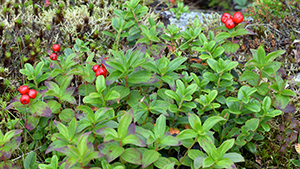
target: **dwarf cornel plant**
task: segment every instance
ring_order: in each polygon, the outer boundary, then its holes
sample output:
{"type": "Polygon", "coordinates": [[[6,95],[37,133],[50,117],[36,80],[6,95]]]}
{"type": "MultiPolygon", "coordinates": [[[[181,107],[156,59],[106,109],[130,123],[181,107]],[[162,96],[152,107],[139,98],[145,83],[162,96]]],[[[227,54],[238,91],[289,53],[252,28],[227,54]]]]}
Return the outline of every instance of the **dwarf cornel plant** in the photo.
{"type": "Polygon", "coordinates": [[[193,25],[184,32],[180,32],[172,25],[164,28],[150,18],[148,25],[140,25],[138,20],[148,9],[141,6],[138,0],[126,1],[124,11],[116,11],[118,18],[112,19],[112,24],[117,34],[102,32],[117,39],[106,56],[96,57],[95,53],[90,51],[88,42],[77,39],[74,47],[66,48],[57,54],[57,60],[51,60],[49,54],[33,65],[27,63],[20,71],[28,80],[27,86],[37,91],[37,96],[26,105],[19,102],[21,95],[17,95],[7,107],[6,111],[13,109],[17,110],[21,129],[0,132],[0,152],[2,152],[0,166],[4,167],[27,168],[36,167],[48,169],[66,168],[178,168],[184,166],[190,168],[236,168],[243,165],[247,154],[244,149],[251,153],[257,153],[255,144],[264,139],[264,134],[270,131],[269,120],[282,114],[288,104],[289,98],[294,95],[293,91],[284,88],[286,82],[278,71],[282,63],[273,61],[285,51],[277,51],[267,54],[262,47],[252,50],[252,56],[243,69],[237,69],[238,63],[225,55],[234,50],[224,49],[227,44],[232,45],[231,42],[226,42],[227,38],[247,34],[247,30],[241,27],[215,36],[214,31],[203,32],[201,27],[193,29],[198,23],[197,18],[193,25]],[[191,56],[184,54],[188,51],[198,53],[204,64],[190,62],[191,56]],[[107,71],[107,76],[94,74],[93,66],[101,64],[107,71]],[[25,152],[22,163],[11,160],[11,153],[25,152]],[[134,45],[123,50],[118,43],[128,37],[134,45]],[[180,131],[176,136],[168,131],[177,127],[180,131]],[[167,44],[174,44],[175,49],[168,51],[167,44]],[[136,34],[142,38],[133,38],[136,34]],[[22,145],[17,151],[18,145],[22,145]]]}

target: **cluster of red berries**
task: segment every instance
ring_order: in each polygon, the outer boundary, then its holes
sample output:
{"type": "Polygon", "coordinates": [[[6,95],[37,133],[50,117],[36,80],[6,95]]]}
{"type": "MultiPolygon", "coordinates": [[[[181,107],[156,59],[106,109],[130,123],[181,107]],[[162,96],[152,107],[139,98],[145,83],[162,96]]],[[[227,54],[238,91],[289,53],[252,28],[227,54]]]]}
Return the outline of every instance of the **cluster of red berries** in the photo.
{"type": "Polygon", "coordinates": [[[221,18],[221,20],[225,25],[228,29],[232,29],[233,28],[237,25],[243,21],[244,17],[244,15],[240,12],[235,12],[233,16],[231,17],[232,16],[228,13],[224,13],[221,18]]]}
{"type": "Polygon", "coordinates": [[[58,44],[54,44],[52,47],[52,48],[54,52],[54,54],[53,52],[50,56],[50,59],[53,60],[57,60],[57,54],[55,52],[61,51],[60,50],[60,45],[58,44]]]}
{"type": "Polygon", "coordinates": [[[20,98],[20,102],[25,105],[26,103],[27,105],[30,101],[30,99],[32,99],[36,98],[37,92],[37,91],[33,89],[28,89],[30,88],[26,85],[23,85],[19,87],[18,90],[22,96],[20,98]]]}
{"type": "Polygon", "coordinates": [[[107,70],[103,64],[101,62],[101,66],[99,65],[95,65],[93,66],[93,70],[98,78],[99,75],[103,75],[106,79],[107,74],[107,70]]]}

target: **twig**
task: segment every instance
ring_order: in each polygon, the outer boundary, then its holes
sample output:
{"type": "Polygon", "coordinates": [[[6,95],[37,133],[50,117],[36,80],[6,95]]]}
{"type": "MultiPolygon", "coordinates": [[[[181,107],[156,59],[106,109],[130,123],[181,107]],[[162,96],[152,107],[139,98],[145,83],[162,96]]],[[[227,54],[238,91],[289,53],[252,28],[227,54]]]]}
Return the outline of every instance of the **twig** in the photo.
{"type": "MultiPolygon", "coordinates": [[[[22,155],[16,158],[11,160],[13,162],[21,158],[23,158],[24,161],[24,156],[25,156],[21,150],[20,150],[22,153],[22,155]]],[[[39,147],[34,150],[27,153],[26,152],[26,157],[29,153],[34,152],[42,147],[41,145],[40,147],[39,147]]]]}

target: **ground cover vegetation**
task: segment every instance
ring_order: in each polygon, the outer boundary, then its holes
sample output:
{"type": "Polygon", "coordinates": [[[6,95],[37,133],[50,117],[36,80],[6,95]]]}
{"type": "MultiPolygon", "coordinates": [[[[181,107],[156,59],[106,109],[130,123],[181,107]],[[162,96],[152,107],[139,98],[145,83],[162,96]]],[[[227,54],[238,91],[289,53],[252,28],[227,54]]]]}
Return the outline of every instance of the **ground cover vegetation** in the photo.
{"type": "MultiPolygon", "coordinates": [[[[299,35],[297,29],[289,32],[280,30],[290,28],[287,24],[296,24],[299,20],[297,13],[299,6],[297,1],[255,1],[246,14],[239,12],[223,15],[219,21],[222,25],[208,30],[196,17],[184,32],[174,25],[166,25],[162,23],[152,7],[148,6],[146,1],[134,0],[122,2],[114,0],[110,1],[18,1],[14,3],[1,1],[1,17],[0,28],[2,65],[0,71],[2,95],[1,99],[0,150],[0,168],[40,168],[44,169],[83,168],[166,168],[262,168],[266,167],[291,168],[299,167],[298,152],[300,153],[299,136],[299,122],[297,116],[297,84],[291,85],[291,71],[282,65],[296,57],[299,35]],[[266,14],[271,17],[286,19],[292,16],[297,19],[291,23],[278,24],[276,28],[263,29],[280,19],[267,19],[266,14]],[[282,37],[290,38],[285,45],[290,45],[290,49],[277,45],[282,37]],[[286,10],[270,11],[271,6],[280,4],[286,10]],[[269,43],[266,37],[273,35],[274,43],[269,43]],[[244,20],[244,15],[255,19],[251,22],[244,20]]],[[[189,10],[182,1],[173,0],[163,2],[177,17],[189,10]]]]}

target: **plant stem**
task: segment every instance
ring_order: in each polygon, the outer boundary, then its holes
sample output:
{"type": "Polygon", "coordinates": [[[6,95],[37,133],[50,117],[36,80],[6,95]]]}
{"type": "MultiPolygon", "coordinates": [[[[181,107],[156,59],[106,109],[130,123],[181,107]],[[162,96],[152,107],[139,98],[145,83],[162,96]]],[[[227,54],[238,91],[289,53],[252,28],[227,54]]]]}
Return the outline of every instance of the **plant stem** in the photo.
{"type": "Polygon", "coordinates": [[[197,136],[194,141],[193,143],[188,149],[185,153],[184,155],[181,159],[179,163],[180,163],[177,167],[176,169],[180,169],[179,168],[182,163],[184,159],[187,155],[189,150],[193,147],[193,145],[197,142],[198,136],[197,136]]]}
{"type": "MultiPolygon", "coordinates": [[[[262,72],[262,70],[260,70],[258,82],[257,81],[256,87],[258,87],[261,80],[262,72]]],[[[262,69],[263,69],[263,68],[262,67],[262,69]]]]}
{"type": "Polygon", "coordinates": [[[224,72],[222,72],[219,74],[219,78],[217,84],[217,91],[219,88],[221,77],[224,72]]]}
{"type": "Polygon", "coordinates": [[[177,52],[178,48],[179,50],[181,46],[183,46],[196,38],[197,37],[193,37],[187,41],[186,42],[182,44],[171,53],[168,54],[167,58],[171,58],[169,57],[176,52],[177,52]]]}

